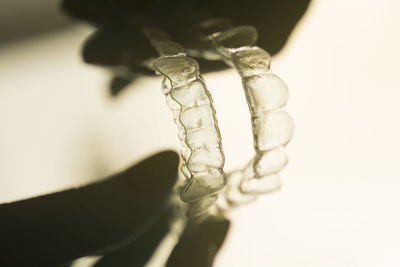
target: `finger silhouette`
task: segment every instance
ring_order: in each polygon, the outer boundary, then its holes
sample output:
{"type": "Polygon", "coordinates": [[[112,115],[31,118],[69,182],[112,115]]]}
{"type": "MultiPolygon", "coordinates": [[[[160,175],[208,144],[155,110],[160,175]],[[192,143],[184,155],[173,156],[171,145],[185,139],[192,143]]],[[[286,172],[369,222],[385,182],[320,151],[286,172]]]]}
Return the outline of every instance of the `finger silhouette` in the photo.
{"type": "Polygon", "coordinates": [[[79,188],[6,204],[0,205],[0,234],[1,246],[0,266],[57,266],[68,262],[76,258],[87,255],[101,253],[126,245],[139,236],[158,219],[166,208],[166,201],[176,181],[177,173],[178,157],[175,152],[168,151],[157,154],[122,172],[94,184],[79,188]]]}
{"type": "Polygon", "coordinates": [[[170,230],[170,225],[172,218],[174,215],[172,208],[164,213],[163,214],[160,219],[155,222],[151,227],[136,239],[126,246],[121,249],[108,253],[95,264],[94,267],[141,267],[145,265],[149,260],[157,247],[162,240],[168,233],[170,230]]]}
{"type": "Polygon", "coordinates": [[[187,225],[181,237],[179,242],[171,254],[167,262],[166,267],[185,267],[189,266],[194,267],[211,267],[214,261],[214,259],[224,241],[230,226],[230,221],[225,218],[215,217],[210,217],[200,223],[192,222],[187,225]]]}
{"type": "MultiPolygon", "coordinates": [[[[143,35],[141,27],[145,24],[154,25],[160,27],[171,35],[173,39],[185,46],[187,39],[192,30],[189,26],[204,18],[221,17],[228,19],[235,25],[254,25],[258,31],[258,41],[257,45],[268,51],[272,55],[277,54],[284,46],[295,26],[303,15],[311,0],[249,0],[245,2],[228,0],[170,0],[166,1],[148,0],[63,0],[62,4],[63,10],[74,17],[88,22],[95,25],[98,29],[86,42],[82,54],[86,62],[110,67],[115,66],[124,67],[124,75],[130,72],[132,76],[136,73],[155,74],[143,64],[158,56],[143,35]]],[[[207,72],[225,69],[227,65],[217,61],[209,61],[199,58],[198,60],[202,72],[207,72]]],[[[120,92],[124,86],[119,86],[117,91],[114,84],[114,89],[111,85],[111,95],[118,95],[114,92],[120,92]]],[[[124,79],[131,80],[131,76],[124,79]]]]}

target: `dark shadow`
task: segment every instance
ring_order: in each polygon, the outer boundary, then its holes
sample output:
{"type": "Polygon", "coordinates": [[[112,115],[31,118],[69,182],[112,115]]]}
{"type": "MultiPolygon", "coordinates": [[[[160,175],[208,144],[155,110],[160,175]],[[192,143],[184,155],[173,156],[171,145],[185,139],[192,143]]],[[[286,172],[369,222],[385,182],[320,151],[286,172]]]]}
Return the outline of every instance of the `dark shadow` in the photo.
{"type": "Polygon", "coordinates": [[[162,152],[130,168],[103,181],[83,187],[7,204],[0,205],[0,248],[1,252],[0,266],[55,266],[60,265],[82,256],[105,253],[125,246],[137,238],[147,229],[153,225],[163,213],[166,207],[167,199],[176,181],[177,174],[178,156],[173,152],[162,152]]]}
{"type": "MultiPolygon", "coordinates": [[[[258,30],[259,34],[258,45],[267,50],[270,54],[275,55],[282,49],[294,28],[308,7],[310,0],[250,0],[244,1],[218,0],[101,0],[63,0],[63,9],[74,17],[89,22],[99,28],[87,41],[84,46],[83,53],[84,60],[89,63],[106,66],[125,66],[133,73],[152,75],[153,71],[148,70],[143,64],[146,59],[154,58],[158,56],[143,35],[142,30],[142,25],[155,25],[170,33],[173,39],[185,45],[187,33],[191,31],[187,27],[205,18],[214,17],[222,17],[230,19],[234,25],[254,25],[258,30]]],[[[220,62],[199,60],[202,73],[225,69],[226,65],[220,62]]]]}
{"type": "Polygon", "coordinates": [[[169,233],[170,229],[170,225],[174,216],[175,216],[173,210],[168,210],[162,215],[160,219],[155,222],[151,227],[136,239],[127,246],[115,251],[108,253],[97,262],[93,267],[140,267],[145,265],[149,261],[157,247],[164,237],[169,233]]]}
{"type": "Polygon", "coordinates": [[[62,30],[74,25],[74,21],[66,17],[61,14],[58,1],[54,0],[37,0],[33,1],[19,0],[2,0],[0,3],[0,45],[32,37],[62,30]]]}
{"type": "Polygon", "coordinates": [[[166,267],[212,267],[214,260],[226,237],[230,226],[230,221],[222,217],[208,217],[206,220],[200,223],[190,222],[186,227],[178,243],[172,252],[167,262],[166,267]]]}

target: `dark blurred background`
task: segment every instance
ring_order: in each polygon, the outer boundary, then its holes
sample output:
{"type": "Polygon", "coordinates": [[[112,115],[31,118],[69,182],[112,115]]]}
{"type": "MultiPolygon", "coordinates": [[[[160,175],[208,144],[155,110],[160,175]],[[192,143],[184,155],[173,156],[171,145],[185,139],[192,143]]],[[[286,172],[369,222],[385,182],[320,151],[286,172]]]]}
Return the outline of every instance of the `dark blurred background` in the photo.
{"type": "Polygon", "coordinates": [[[2,0],[0,3],[0,45],[4,43],[32,37],[36,35],[49,33],[60,30],[66,27],[73,25],[74,22],[64,16],[60,16],[60,14],[54,11],[60,8],[60,1],[54,0],[37,0],[33,1],[19,0],[2,0]]]}

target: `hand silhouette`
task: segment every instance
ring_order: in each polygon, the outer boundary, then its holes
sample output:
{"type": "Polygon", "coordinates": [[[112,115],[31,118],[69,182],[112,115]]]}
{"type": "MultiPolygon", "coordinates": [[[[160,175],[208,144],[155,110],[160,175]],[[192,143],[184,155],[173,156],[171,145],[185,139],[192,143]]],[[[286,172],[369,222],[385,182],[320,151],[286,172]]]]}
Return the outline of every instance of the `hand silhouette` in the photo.
{"type": "MultiPolygon", "coordinates": [[[[124,267],[143,266],[151,257],[155,249],[170,230],[170,222],[173,215],[172,207],[167,204],[167,200],[176,181],[178,161],[176,152],[166,151],[155,155],[122,172],[107,178],[99,182],[82,187],[24,200],[0,205],[0,251],[1,249],[0,266],[67,266],[77,258],[90,255],[100,255],[104,256],[94,265],[98,267],[124,267]]],[[[202,267],[211,266],[214,258],[225,238],[230,223],[227,219],[210,217],[200,223],[194,222],[188,223],[177,245],[168,260],[167,266],[172,267],[202,267]]]]}
{"type": "MultiPolygon", "coordinates": [[[[82,53],[84,60],[89,63],[109,67],[115,74],[110,86],[111,95],[117,95],[133,81],[137,73],[153,75],[153,71],[149,69],[142,63],[159,56],[142,33],[142,26],[149,23],[158,26],[170,34],[175,41],[185,45],[187,37],[190,32],[190,25],[200,18],[215,17],[225,18],[229,20],[235,25],[254,25],[259,32],[257,45],[266,50],[272,55],[277,54],[283,47],[293,29],[308,7],[310,0],[251,0],[245,1],[217,0],[87,0],[62,0],[63,10],[74,17],[93,24],[97,29],[85,43],[82,53]],[[116,72],[115,66],[124,67],[124,71],[116,72]]],[[[198,57],[198,60],[202,73],[224,69],[228,67],[222,61],[208,61],[198,57]]]]}
{"type": "Polygon", "coordinates": [[[0,205],[0,234],[1,246],[0,266],[55,266],[63,264],[82,256],[103,254],[116,249],[133,241],[150,227],[156,221],[166,216],[168,212],[166,201],[176,181],[177,173],[178,157],[175,152],[168,151],[157,154],[120,173],[93,184],[52,194],[0,205]]]}

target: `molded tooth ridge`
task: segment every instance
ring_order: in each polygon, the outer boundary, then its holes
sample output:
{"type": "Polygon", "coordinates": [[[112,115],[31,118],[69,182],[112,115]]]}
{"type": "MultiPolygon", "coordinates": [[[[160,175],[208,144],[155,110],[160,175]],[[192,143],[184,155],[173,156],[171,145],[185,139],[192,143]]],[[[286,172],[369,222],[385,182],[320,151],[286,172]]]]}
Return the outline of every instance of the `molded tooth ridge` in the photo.
{"type": "Polygon", "coordinates": [[[286,111],[282,110],[275,110],[270,113],[266,114],[263,116],[258,115],[252,117],[253,132],[254,144],[256,151],[256,153],[273,149],[280,146],[285,146],[289,142],[293,135],[294,131],[294,126],[293,122],[291,118],[286,111]]]}
{"type": "MultiPolygon", "coordinates": [[[[251,114],[262,114],[282,107],[286,105],[289,95],[289,91],[287,86],[279,77],[272,73],[264,71],[264,73],[251,76],[244,76],[242,81],[251,114]]],[[[261,72],[257,70],[257,73],[261,72]]]]}
{"type": "Polygon", "coordinates": [[[212,99],[200,74],[198,63],[193,59],[180,52],[176,54],[162,53],[160,51],[172,51],[171,47],[178,47],[178,45],[174,45],[172,41],[162,39],[167,35],[156,33],[147,33],[148,36],[156,36],[152,43],[162,55],[154,63],[154,69],[165,77],[162,86],[162,90],[166,97],[167,103],[173,113],[174,120],[178,129],[178,136],[181,143],[181,152],[184,163],[181,168],[182,172],[186,177],[188,182],[181,194],[181,199],[186,202],[201,201],[192,206],[199,212],[213,203],[214,195],[225,186],[226,182],[225,174],[223,173],[224,157],[218,125],[212,99]]]}
{"type": "Polygon", "coordinates": [[[280,187],[280,180],[278,174],[274,174],[263,177],[261,177],[257,179],[250,179],[242,181],[241,185],[240,186],[240,191],[245,194],[263,194],[270,193],[270,192],[278,190],[280,187]]]}
{"type": "Polygon", "coordinates": [[[201,79],[197,79],[193,81],[179,87],[175,87],[173,92],[171,94],[182,106],[189,107],[199,106],[206,105],[210,105],[210,98],[207,92],[204,88],[206,87],[204,83],[201,79]]]}
{"type": "Polygon", "coordinates": [[[154,68],[163,75],[168,78],[171,83],[172,88],[180,86],[185,85],[190,81],[194,80],[200,75],[198,63],[193,59],[183,55],[177,55],[179,56],[163,57],[157,59],[154,63],[154,68]]]}
{"type": "MultiPolygon", "coordinates": [[[[271,57],[266,51],[258,47],[253,46],[258,37],[256,29],[252,26],[231,27],[229,21],[222,19],[210,19],[191,27],[195,35],[192,47],[188,50],[192,55],[201,56],[209,60],[222,59],[229,65],[234,67],[241,77],[246,98],[251,115],[255,154],[253,158],[243,170],[235,172],[228,177],[228,189],[225,196],[230,204],[248,201],[254,199],[254,195],[270,192],[279,188],[280,184],[278,174],[289,161],[283,147],[291,140],[294,130],[293,121],[285,109],[289,94],[287,85],[277,76],[270,71],[271,57]]],[[[200,74],[198,63],[194,59],[187,57],[182,46],[170,40],[167,34],[153,29],[145,29],[145,33],[161,56],[154,63],[154,69],[164,76],[162,91],[166,96],[168,105],[172,111],[182,146],[181,154],[184,161],[181,168],[187,179],[187,184],[181,193],[181,199],[186,202],[191,202],[192,212],[200,213],[213,204],[216,198],[216,193],[223,188],[226,183],[226,177],[222,170],[224,163],[224,155],[222,150],[221,139],[212,99],[200,74]]]]}
{"type": "MultiPolygon", "coordinates": [[[[251,116],[255,154],[254,158],[250,162],[243,170],[234,174],[236,180],[241,176],[240,192],[246,194],[257,194],[270,192],[277,189],[280,185],[277,173],[283,169],[288,161],[287,156],[283,148],[290,140],[294,132],[294,126],[293,121],[284,108],[287,102],[289,95],[288,89],[285,83],[277,76],[270,71],[271,57],[266,51],[258,47],[252,46],[257,41],[257,32],[254,27],[244,26],[229,29],[225,31],[215,33],[209,36],[215,46],[215,50],[223,56],[226,63],[236,69],[241,77],[244,90],[251,116]]],[[[230,202],[241,201],[238,197],[227,194],[229,203],[229,197],[234,199],[230,202]]],[[[228,180],[233,177],[228,177],[228,180]]]]}
{"type": "Polygon", "coordinates": [[[283,147],[279,147],[275,149],[257,154],[254,159],[254,168],[255,176],[261,177],[276,173],[280,171],[285,167],[288,162],[288,158],[286,153],[283,147]]]}
{"type": "Polygon", "coordinates": [[[186,202],[190,202],[206,198],[215,194],[219,191],[224,187],[226,183],[226,179],[224,173],[218,170],[211,170],[207,172],[196,172],[192,173],[192,178],[189,182],[185,189],[181,192],[181,199],[186,202]]]}
{"type": "Polygon", "coordinates": [[[224,163],[224,159],[220,152],[221,152],[220,147],[205,147],[197,150],[192,150],[192,154],[187,164],[189,171],[194,172],[203,172],[207,170],[221,170],[224,163]]]}
{"type": "Polygon", "coordinates": [[[249,48],[242,50],[236,52],[231,55],[232,60],[237,69],[239,73],[242,77],[246,77],[265,74],[265,71],[269,69],[271,61],[271,57],[268,52],[258,47],[249,47],[249,48]]]}
{"type": "Polygon", "coordinates": [[[238,170],[227,175],[227,189],[225,192],[225,198],[227,201],[229,205],[234,206],[239,205],[245,203],[249,203],[255,200],[256,196],[252,194],[243,194],[240,190],[240,189],[244,174],[243,174],[242,170],[238,170]]]}

